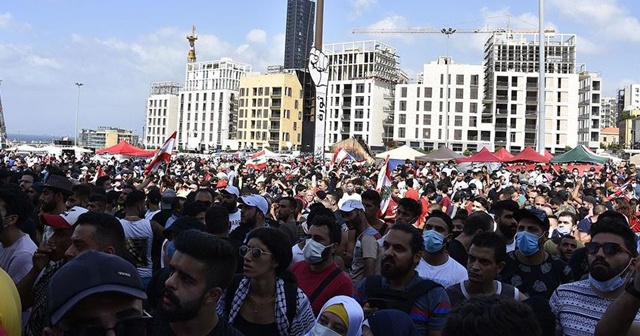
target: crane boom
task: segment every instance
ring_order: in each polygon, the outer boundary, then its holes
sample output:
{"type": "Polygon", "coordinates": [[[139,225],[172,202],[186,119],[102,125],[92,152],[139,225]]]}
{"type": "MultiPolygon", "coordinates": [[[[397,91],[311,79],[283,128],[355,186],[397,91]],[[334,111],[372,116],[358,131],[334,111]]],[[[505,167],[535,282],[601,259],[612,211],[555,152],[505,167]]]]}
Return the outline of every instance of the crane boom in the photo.
{"type": "MultiPolygon", "coordinates": [[[[426,28],[391,29],[369,29],[357,28],[352,31],[353,34],[419,34],[438,33],[442,33],[442,29],[426,28]]],[[[539,32],[536,30],[525,30],[513,29],[509,30],[505,29],[457,29],[455,33],[471,34],[478,33],[484,33],[488,34],[497,33],[513,33],[532,34],[539,32]]],[[[556,33],[555,29],[549,28],[545,29],[545,33],[556,33]]]]}

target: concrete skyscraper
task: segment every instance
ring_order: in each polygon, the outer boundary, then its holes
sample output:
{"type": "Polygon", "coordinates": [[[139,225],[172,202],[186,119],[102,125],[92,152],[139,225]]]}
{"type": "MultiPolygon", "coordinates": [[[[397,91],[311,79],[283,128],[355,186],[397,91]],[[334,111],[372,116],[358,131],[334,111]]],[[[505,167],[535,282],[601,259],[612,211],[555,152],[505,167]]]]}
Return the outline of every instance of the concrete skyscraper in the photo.
{"type": "Polygon", "coordinates": [[[307,59],[310,49],[313,45],[314,33],[315,11],[315,3],[310,0],[287,0],[287,6],[286,29],[285,44],[284,65],[285,69],[304,69],[307,65],[307,59]]]}

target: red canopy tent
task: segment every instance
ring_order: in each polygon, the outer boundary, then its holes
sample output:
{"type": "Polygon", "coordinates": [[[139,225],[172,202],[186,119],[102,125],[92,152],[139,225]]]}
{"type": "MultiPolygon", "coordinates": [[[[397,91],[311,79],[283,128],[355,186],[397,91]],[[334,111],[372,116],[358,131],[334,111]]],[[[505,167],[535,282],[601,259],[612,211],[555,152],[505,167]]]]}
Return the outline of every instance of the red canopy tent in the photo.
{"type": "Polygon", "coordinates": [[[508,162],[522,162],[522,161],[526,162],[549,163],[549,158],[536,152],[533,148],[527,146],[526,148],[508,162]]]}
{"type": "Polygon", "coordinates": [[[143,149],[134,146],[123,140],[117,144],[113,146],[101,149],[96,151],[96,154],[115,154],[127,156],[146,157],[152,157],[155,153],[155,151],[147,151],[143,149]]]}
{"type": "Polygon", "coordinates": [[[460,163],[467,162],[501,162],[501,160],[492,153],[485,147],[483,147],[478,153],[472,156],[463,158],[456,159],[456,162],[460,163]]]}
{"type": "Polygon", "coordinates": [[[493,153],[501,162],[507,162],[514,158],[514,155],[507,151],[505,147],[500,147],[502,148],[493,153]]]}
{"type": "Polygon", "coordinates": [[[555,158],[554,157],[546,148],[545,151],[544,156],[548,158],[549,159],[555,158]]]}

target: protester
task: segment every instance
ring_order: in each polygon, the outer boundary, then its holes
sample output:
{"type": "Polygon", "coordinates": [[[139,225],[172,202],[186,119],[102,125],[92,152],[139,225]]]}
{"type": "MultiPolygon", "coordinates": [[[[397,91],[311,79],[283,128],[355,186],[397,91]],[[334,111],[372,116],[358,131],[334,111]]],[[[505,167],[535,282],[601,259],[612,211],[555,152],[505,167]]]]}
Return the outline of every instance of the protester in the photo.
{"type": "Polygon", "coordinates": [[[365,336],[384,336],[388,335],[401,336],[418,336],[420,335],[408,314],[402,311],[393,309],[378,310],[372,314],[363,322],[362,335],[365,336]]]}
{"type": "Polygon", "coordinates": [[[362,326],[364,315],[362,308],[354,299],[349,296],[337,295],[332,298],[324,304],[319,313],[313,328],[306,336],[326,336],[330,335],[353,336],[362,336],[362,326]]]}

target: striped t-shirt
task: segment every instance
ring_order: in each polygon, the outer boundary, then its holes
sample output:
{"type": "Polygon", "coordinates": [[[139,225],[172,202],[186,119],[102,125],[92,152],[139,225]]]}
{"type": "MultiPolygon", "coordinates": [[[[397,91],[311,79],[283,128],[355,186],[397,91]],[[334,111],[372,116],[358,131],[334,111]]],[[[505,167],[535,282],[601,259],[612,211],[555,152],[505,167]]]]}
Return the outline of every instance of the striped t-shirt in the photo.
{"type": "MultiPolygon", "coordinates": [[[[553,313],[556,317],[556,329],[562,332],[562,335],[593,335],[597,324],[602,318],[606,310],[614,300],[598,296],[591,287],[588,279],[576,282],[560,285],[552,295],[549,302],[553,313]]],[[[635,322],[640,322],[640,314],[636,314],[635,322]]]]}

